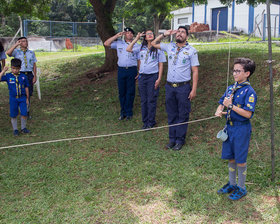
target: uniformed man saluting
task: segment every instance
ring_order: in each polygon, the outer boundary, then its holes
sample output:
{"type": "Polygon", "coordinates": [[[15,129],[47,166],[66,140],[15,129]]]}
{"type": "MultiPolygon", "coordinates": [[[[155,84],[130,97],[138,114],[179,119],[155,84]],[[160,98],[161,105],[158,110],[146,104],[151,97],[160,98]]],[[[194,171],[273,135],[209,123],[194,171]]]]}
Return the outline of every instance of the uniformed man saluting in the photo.
{"type": "MultiPolygon", "coordinates": [[[[198,81],[198,69],[199,63],[196,49],[189,45],[187,41],[188,35],[188,28],[181,26],[176,30],[168,30],[164,32],[165,33],[160,35],[151,43],[154,47],[167,52],[168,56],[168,67],[167,82],[165,86],[166,90],[166,109],[168,116],[168,123],[169,125],[187,122],[189,119],[189,114],[191,110],[191,105],[190,101],[196,96],[197,85],[198,81]],[[163,38],[176,33],[176,43],[159,43],[163,38]],[[193,77],[192,84],[192,89],[190,84],[191,76],[191,72],[193,77]]],[[[169,142],[166,147],[175,151],[180,150],[185,143],[185,140],[188,124],[174,126],[169,128],[169,142]]]]}
{"type": "MultiPolygon", "coordinates": [[[[137,62],[138,54],[127,52],[126,49],[132,40],[133,40],[134,32],[131,28],[124,28],[124,32],[120,32],[115,35],[104,42],[104,46],[109,47],[117,50],[118,60],[118,79],[119,97],[121,109],[119,120],[125,120],[123,119],[131,120],[133,115],[133,104],[135,96],[135,78],[137,75],[137,62]],[[124,34],[124,40],[116,40],[123,36],[124,34]]],[[[138,48],[140,44],[135,44],[133,48],[138,48]]]]}

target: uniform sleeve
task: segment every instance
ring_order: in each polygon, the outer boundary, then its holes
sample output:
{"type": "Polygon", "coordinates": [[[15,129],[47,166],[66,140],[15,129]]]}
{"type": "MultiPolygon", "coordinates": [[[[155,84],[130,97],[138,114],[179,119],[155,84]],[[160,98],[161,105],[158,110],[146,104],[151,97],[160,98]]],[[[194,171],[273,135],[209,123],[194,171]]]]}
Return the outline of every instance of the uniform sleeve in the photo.
{"type": "Polygon", "coordinates": [[[159,50],[158,54],[159,52],[159,62],[163,62],[161,63],[166,62],[166,57],[164,52],[160,50],[159,50]]]}
{"type": "Polygon", "coordinates": [[[219,102],[219,104],[223,105],[224,98],[226,97],[227,90],[220,99],[219,102]]]}
{"type": "Polygon", "coordinates": [[[118,41],[113,41],[111,44],[111,49],[117,49],[118,41]]]}
{"type": "Polygon", "coordinates": [[[6,59],[7,58],[5,52],[6,51],[2,51],[0,55],[0,60],[6,59]]]}
{"type": "MultiPolygon", "coordinates": [[[[137,44],[138,45],[135,45],[133,46],[132,53],[136,54],[139,54],[141,47],[141,46],[137,44]]],[[[138,55],[138,56],[139,56],[140,55],[138,55]]]]}
{"type": "Polygon", "coordinates": [[[8,79],[6,75],[4,75],[2,76],[0,81],[2,82],[3,81],[7,81],[8,79]]]}
{"type": "Polygon", "coordinates": [[[246,95],[246,96],[243,109],[245,110],[254,112],[255,111],[255,107],[257,100],[257,96],[255,92],[256,91],[248,91],[246,95]]]}
{"type": "Polygon", "coordinates": [[[199,66],[198,55],[196,50],[194,50],[193,54],[191,56],[191,64],[192,68],[194,66],[199,66]]]}
{"type": "Polygon", "coordinates": [[[16,57],[18,54],[18,49],[14,49],[14,51],[12,53],[12,57],[16,57]]]}
{"type": "Polygon", "coordinates": [[[35,63],[37,62],[36,56],[34,52],[32,52],[33,54],[32,53],[33,63],[35,63]]]}
{"type": "Polygon", "coordinates": [[[160,43],[160,49],[167,52],[168,50],[168,46],[169,44],[164,43],[160,43]]]}

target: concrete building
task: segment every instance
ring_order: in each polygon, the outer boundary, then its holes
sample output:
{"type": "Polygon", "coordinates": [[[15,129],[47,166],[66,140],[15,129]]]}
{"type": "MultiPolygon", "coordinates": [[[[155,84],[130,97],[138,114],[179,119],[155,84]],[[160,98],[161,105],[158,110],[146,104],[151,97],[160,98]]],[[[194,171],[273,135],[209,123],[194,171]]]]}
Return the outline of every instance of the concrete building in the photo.
{"type": "MultiPolygon", "coordinates": [[[[195,22],[201,23],[208,24],[211,30],[227,31],[241,31],[247,34],[250,34],[254,32],[255,35],[263,38],[267,37],[267,15],[266,4],[260,4],[254,7],[245,3],[240,4],[236,4],[235,0],[233,0],[231,5],[229,6],[222,5],[219,0],[208,0],[208,4],[197,5],[193,3],[191,7],[182,8],[171,12],[173,14],[172,25],[172,29],[177,29],[181,25],[189,25],[195,22]]],[[[273,1],[270,8],[271,14],[271,19],[272,37],[280,37],[280,0],[273,1]]]]}

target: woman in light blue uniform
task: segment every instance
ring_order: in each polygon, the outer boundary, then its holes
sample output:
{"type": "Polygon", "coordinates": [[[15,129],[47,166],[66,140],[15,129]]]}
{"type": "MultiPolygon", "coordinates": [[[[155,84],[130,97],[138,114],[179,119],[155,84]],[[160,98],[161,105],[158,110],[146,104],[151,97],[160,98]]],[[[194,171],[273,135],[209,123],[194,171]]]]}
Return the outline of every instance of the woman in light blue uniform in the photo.
{"type": "Polygon", "coordinates": [[[159,94],[159,85],[162,77],[163,69],[163,62],[166,62],[166,58],[164,52],[153,47],[152,47],[151,43],[154,39],[154,33],[150,30],[146,30],[148,31],[142,33],[138,33],[136,37],[130,44],[127,48],[128,52],[138,53],[139,68],[138,83],[139,92],[141,100],[141,108],[143,125],[143,129],[151,128],[155,126],[156,122],[155,120],[156,114],[157,99],[159,94]],[[140,38],[141,36],[145,36],[141,46],[142,47],[134,48],[133,47],[140,38]]]}

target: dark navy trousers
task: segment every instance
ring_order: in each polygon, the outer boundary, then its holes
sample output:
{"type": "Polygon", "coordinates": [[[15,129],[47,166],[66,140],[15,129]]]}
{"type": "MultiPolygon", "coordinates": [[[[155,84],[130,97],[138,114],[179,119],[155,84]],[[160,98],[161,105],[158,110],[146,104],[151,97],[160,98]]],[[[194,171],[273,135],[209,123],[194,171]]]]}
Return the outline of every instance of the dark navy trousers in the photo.
{"type": "Polygon", "coordinates": [[[133,104],[135,96],[135,78],[137,75],[137,66],[132,66],[134,67],[127,67],[129,68],[122,67],[118,67],[118,81],[119,97],[121,109],[121,115],[126,116],[132,116],[133,114],[133,104]]]}
{"type": "Polygon", "coordinates": [[[158,73],[155,73],[151,74],[140,74],[138,78],[138,87],[141,100],[141,104],[142,120],[145,126],[148,127],[153,127],[156,123],[155,118],[156,116],[157,98],[159,94],[159,86],[156,90],[155,87],[155,83],[158,78],[158,73]]]}
{"type": "MultiPolygon", "coordinates": [[[[181,123],[188,122],[189,118],[189,114],[191,111],[191,104],[189,99],[188,98],[191,91],[191,87],[189,83],[186,84],[178,87],[173,87],[167,84],[165,85],[166,93],[166,109],[168,117],[168,123],[169,125],[181,123]]],[[[186,135],[188,126],[188,124],[183,124],[185,125],[181,125],[170,127],[169,130],[169,142],[173,143],[177,143],[184,144],[185,142],[186,135]]]]}

